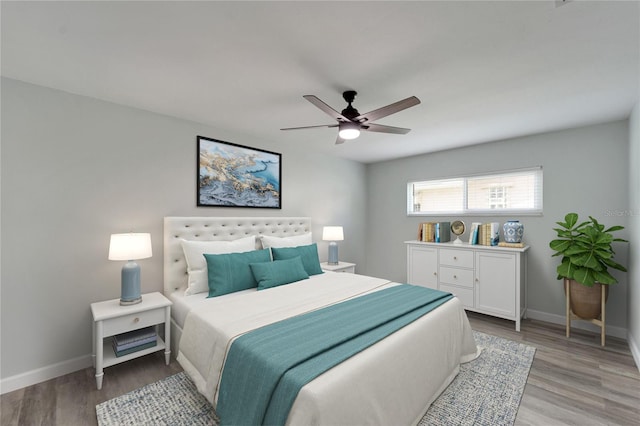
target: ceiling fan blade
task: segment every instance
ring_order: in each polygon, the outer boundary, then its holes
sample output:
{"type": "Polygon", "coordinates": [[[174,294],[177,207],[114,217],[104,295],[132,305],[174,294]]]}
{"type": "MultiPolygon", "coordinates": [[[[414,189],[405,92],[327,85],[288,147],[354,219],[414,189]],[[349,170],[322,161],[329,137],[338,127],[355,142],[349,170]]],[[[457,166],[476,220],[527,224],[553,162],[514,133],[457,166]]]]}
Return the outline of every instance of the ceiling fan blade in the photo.
{"type": "Polygon", "coordinates": [[[337,111],[332,108],[314,95],[304,95],[303,97],[317,107],[333,118],[338,121],[344,121],[348,122],[352,120],[350,120],[337,111]]]}
{"type": "Polygon", "coordinates": [[[343,139],[339,136],[338,136],[335,143],[336,145],[339,144],[343,144],[345,141],[345,139],[343,139]]]}
{"type": "Polygon", "coordinates": [[[338,127],[338,124],[330,124],[326,125],[321,125],[307,126],[301,127],[283,128],[279,130],[295,130],[304,129],[317,128],[328,127],[326,128],[338,127]]]}
{"type": "Polygon", "coordinates": [[[362,129],[368,131],[385,133],[398,134],[407,134],[412,129],[396,127],[371,123],[367,123],[362,125],[362,129]]]}
{"type": "Polygon", "coordinates": [[[411,107],[420,104],[420,101],[417,97],[413,96],[378,109],[362,114],[355,118],[353,121],[360,122],[372,122],[387,116],[411,107]]]}

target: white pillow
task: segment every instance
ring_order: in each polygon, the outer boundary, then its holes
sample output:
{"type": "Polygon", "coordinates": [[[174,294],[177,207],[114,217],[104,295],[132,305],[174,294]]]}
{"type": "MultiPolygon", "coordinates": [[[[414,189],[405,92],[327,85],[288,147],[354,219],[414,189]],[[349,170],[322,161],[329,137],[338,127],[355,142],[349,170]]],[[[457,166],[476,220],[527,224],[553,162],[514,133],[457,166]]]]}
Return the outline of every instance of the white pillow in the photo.
{"type": "Polygon", "coordinates": [[[262,241],[262,245],[265,249],[270,247],[277,248],[295,247],[308,245],[312,244],[312,233],[308,232],[310,233],[288,237],[279,237],[263,235],[260,237],[262,241]]]}
{"type": "Polygon", "coordinates": [[[251,236],[231,241],[192,241],[182,240],[181,244],[186,258],[188,275],[188,286],[184,295],[191,295],[209,291],[208,284],[208,278],[207,263],[204,254],[221,254],[246,252],[255,250],[255,236],[251,236]]]}

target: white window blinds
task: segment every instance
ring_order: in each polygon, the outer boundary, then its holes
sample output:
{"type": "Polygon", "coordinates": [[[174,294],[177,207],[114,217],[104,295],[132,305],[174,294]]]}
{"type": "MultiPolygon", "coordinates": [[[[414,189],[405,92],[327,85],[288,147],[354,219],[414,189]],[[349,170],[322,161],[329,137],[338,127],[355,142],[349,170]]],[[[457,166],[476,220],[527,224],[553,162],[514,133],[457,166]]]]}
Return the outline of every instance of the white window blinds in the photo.
{"type": "Polygon", "coordinates": [[[541,214],[543,202],[543,180],[542,167],[510,171],[484,175],[476,175],[463,177],[412,182],[408,182],[407,193],[407,209],[408,215],[432,215],[455,214],[481,215],[520,214],[541,214]]]}

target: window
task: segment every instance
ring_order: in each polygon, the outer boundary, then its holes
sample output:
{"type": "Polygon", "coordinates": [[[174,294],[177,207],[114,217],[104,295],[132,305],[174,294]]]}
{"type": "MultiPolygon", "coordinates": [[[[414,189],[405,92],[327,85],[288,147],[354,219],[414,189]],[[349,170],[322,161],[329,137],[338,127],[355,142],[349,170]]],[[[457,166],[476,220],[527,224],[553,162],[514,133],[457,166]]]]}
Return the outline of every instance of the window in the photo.
{"type": "Polygon", "coordinates": [[[491,186],[489,189],[489,208],[493,209],[497,209],[506,208],[507,194],[507,186],[491,186]]]}
{"type": "Polygon", "coordinates": [[[464,177],[413,182],[408,183],[408,215],[432,215],[455,214],[481,215],[520,214],[542,214],[542,204],[543,176],[541,166],[536,168],[503,172],[487,175],[477,175],[464,177]]]}

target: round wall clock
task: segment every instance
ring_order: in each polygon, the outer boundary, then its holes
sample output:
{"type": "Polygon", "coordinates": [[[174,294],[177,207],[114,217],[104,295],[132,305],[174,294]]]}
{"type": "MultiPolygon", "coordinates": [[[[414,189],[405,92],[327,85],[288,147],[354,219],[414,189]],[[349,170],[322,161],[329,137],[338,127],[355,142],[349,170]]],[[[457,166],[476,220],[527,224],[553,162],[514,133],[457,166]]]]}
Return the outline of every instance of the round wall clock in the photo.
{"type": "Polygon", "coordinates": [[[452,222],[450,227],[453,234],[457,236],[456,240],[453,241],[454,244],[462,244],[462,240],[460,239],[460,235],[461,235],[465,232],[466,228],[465,223],[459,220],[455,220],[457,221],[452,222]]]}

